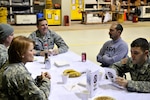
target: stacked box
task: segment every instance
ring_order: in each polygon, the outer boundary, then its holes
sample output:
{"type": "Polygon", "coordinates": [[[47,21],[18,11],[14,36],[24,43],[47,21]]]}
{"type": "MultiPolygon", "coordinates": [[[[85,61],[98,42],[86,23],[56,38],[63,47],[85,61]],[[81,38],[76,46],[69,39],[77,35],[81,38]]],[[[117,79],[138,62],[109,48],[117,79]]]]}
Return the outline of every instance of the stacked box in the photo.
{"type": "Polygon", "coordinates": [[[7,17],[8,13],[7,12],[7,8],[5,7],[0,7],[0,23],[7,23],[7,17]]]}

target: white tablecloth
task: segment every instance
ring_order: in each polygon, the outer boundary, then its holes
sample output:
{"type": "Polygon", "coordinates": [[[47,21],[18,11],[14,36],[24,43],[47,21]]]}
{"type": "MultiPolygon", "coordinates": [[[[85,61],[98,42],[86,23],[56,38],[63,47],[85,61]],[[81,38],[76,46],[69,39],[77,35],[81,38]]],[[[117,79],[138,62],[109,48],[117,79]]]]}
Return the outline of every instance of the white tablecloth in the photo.
{"type": "MultiPolygon", "coordinates": [[[[93,71],[98,70],[103,73],[104,73],[104,69],[98,65],[97,65],[92,62],[88,60],[85,62],[81,62],[81,56],[78,55],[70,51],[69,51],[66,53],[61,54],[54,56],[50,56],[51,64],[51,69],[45,69],[44,66],[45,68],[43,61],[44,63],[44,58],[45,57],[35,56],[35,61],[26,64],[27,69],[32,73],[32,77],[34,78],[38,75],[41,75],[41,72],[45,72],[46,71],[50,73],[51,77],[51,92],[49,98],[49,100],[80,100],[82,99],[75,94],[78,93],[81,91],[86,89],[87,88],[77,85],[79,83],[85,83],[85,78],[86,80],[85,74],[77,78],[69,78],[67,84],[61,84],[62,81],[61,76],[61,75],[65,69],[74,69],[80,72],[83,72],[87,70],[87,69],[93,71]],[[67,62],[70,66],[56,67],[54,64],[55,61],[63,61],[67,62]]],[[[117,100],[135,100],[133,99],[140,100],[149,100],[150,94],[148,93],[143,93],[129,92],[125,90],[120,89],[108,84],[110,82],[106,82],[108,81],[102,79],[100,82],[99,88],[97,93],[96,94],[93,98],[89,98],[89,100],[93,100],[94,97],[99,96],[110,96],[116,99],[117,100]]]]}

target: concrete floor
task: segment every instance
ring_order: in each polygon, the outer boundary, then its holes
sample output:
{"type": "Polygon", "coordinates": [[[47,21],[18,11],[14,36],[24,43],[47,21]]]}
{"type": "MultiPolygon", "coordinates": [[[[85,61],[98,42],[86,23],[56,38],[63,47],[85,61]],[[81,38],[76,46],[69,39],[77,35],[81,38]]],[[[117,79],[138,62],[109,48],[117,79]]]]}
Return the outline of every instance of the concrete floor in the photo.
{"type": "MultiPolygon", "coordinates": [[[[70,48],[70,50],[80,55],[81,55],[82,52],[86,52],[87,56],[87,58],[97,64],[100,64],[96,62],[96,57],[98,53],[104,42],[105,42],[110,39],[108,34],[109,30],[109,28],[112,22],[107,23],[103,24],[92,24],[88,25],[80,24],[79,20],[74,22],[72,22],[70,26],[49,26],[49,28],[53,30],[61,36],[62,36],[70,48]]],[[[126,41],[130,49],[130,43],[135,39],[141,37],[146,38],[149,42],[150,40],[150,22],[143,22],[133,23],[130,21],[131,22],[126,22],[122,23],[124,30],[122,34],[122,38],[126,41]]],[[[15,36],[19,35],[23,35],[28,36],[32,31],[36,30],[36,26],[34,25],[23,26],[25,25],[21,26],[13,26],[15,30],[15,36]]],[[[130,53],[129,51],[129,55],[130,57],[130,53]]]]}

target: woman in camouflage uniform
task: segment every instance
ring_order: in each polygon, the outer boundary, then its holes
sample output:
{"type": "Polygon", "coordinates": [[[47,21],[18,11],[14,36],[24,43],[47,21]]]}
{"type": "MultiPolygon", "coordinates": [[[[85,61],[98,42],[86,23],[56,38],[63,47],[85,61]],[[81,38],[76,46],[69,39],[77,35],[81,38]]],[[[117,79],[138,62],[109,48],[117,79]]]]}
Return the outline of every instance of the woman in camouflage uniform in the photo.
{"type": "Polygon", "coordinates": [[[25,64],[28,62],[32,62],[34,59],[34,49],[33,51],[34,46],[34,42],[30,39],[23,36],[18,36],[13,39],[11,44],[8,50],[9,60],[8,58],[9,63],[4,65],[0,70],[0,80],[1,78],[0,85],[0,100],[2,99],[3,100],[47,100],[49,96],[50,90],[50,76],[48,72],[42,72],[42,74],[36,78],[36,82],[31,76],[31,73],[26,69],[25,64]]]}

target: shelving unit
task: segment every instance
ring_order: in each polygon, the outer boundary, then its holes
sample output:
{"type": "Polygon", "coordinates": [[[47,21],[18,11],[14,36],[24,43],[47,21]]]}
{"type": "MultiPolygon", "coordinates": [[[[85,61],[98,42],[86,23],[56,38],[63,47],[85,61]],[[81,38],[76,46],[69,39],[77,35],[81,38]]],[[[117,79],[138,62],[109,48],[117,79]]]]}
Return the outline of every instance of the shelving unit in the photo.
{"type": "Polygon", "coordinates": [[[137,0],[133,1],[129,0],[122,0],[120,1],[121,5],[122,10],[123,9],[127,9],[128,16],[130,13],[133,13],[132,7],[134,9],[136,7],[143,6],[147,5],[147,0],[137,0]],[[142,4],[140,3],[143,2],[142,4]]]}
{"type": "Polygon", "coordinates": [[[96,0],[98,1],[95,0],[91,1],[85,2],[84,7],[85,7],[83,12],[82,13],[82,18],[83,16],[82,21],[81,23],[86,24],[90,24],[93,23],[91,24],[96,23],[103,23],[103,19],[106,12],[110,12],[111,10],[111,1],[107,2],[105,2],[102,0],[96,0]]]}
{"type": "MultiPolygon", "coordinates": [[[[2,2],[3,4],[3,1],[6,2],[1,6],[3,7],[7,7],[8,13],[8,17],[7,15],[8,19],[7,17],[9,23],[11,24],[15,24],[14,20],[15,22],[14,18],[15,18],[19,19],[17,18],[18,17],[21,18],[32,18],[34,17],[29,17],[29,15],[36,16],[36,13],[38,18],[38,13],[43,13],[43,11],[46,7],[46,3],[49,4],[45,1],[47,0],[22,0],[23,1],[28,1],[29,3],[29,5],[14,5],[13,6],[12,1],[17,1],[17,2],[21,0],[18,0],[0,0],[0,7],[2,2]],[[22,8],[28,8],[29,11],[24,13],[21,11],[17,12],[19,13],[14,12],[14,8],[18,8],[16,7],[20,7],[16,10],[20,10],[22,8]],[[19,16],[23,15],[22,16],[22,17],[19,16]],[[34,2],[37,1],[36,3],[34,2]],[[16,16],[17,14],[17,17],[16,17],[16,16]]],[[[69,19],[69,23],[71,23],[71,15],[70,17],[71,13],[71,9],[67,9],[71,7],[71,0],[51,0],[53,2],[53,3],[52,7],[53,6],[52,10],[56,9],[54,10],[56,10],[57,14],[59,17],[59,22],[56,21],[53,23],[57,23],[57,25],[64,25],[64,16],[66,16],[67,15],[69,19]],[[55,4],[61,4],[60,8],[55,8],[54,5],[55,4]]],[[[57,16],[53,17],[51,17],[57,19],[57,16]]],[[[51,14],[54,15],[54,14],[55,13],[51,14]]],[[[36,18],[33,19],[36,20],[36,18]]],[[[49,2],[50,0],[48,0],[49,2]]],[[[48,9],[50,9],[49,7],[48,9]]],[[[52,24],[54,25],[56,24],[52,24]]],[[[21,22],[21,19],[20,20],[21,22]]],[[[22,20],[23,22],[23,19],[22,20]]]]}
{"type": "Polygon", "coordinates": [[[102,23],[103,15],[103,13],[98,12],[100,11],[89,12],[86,11],[82,12],[82,18],[83,16],[82,21],[81,23],[84,24],[97,24],[102,23]]]}
{"type": "Polygon", "coordinates": [[[13,3],[12,0],[9,0],[9,11],[10,21],[13,22],[13,16],[15,16],[17,14],[29,14],[33,13],[33,0],[27,0],[29,1],[25,0],[25,2],[19,3],[13,3]]]}
{"type": "Polygon", "coordinates": [[[36,13],[43,12],[43,9],[45,9],[45,4],[41,5],[35,4],[33,4],[33,12],[36,13]]]}
{"type": "MultiPolygon", "coordinates": [[[[31,21],[32,19],[30,18],[34,18],[33,20],[36,20],[36,14],[35,16],[36,12],[36,8],[39,8],[39,6],[45,6],[43,5],[39,5],[37,6],[33,4],[33,0],[4,0],[0,1],[1,4],[2,2],[2,5],[0,6],[7,7],[8,15],[8,22],[12,23],[10,24],[15,24],[16,22],[16,17],[17,19],[20,18],[21,15],[22,19],[23,20],[22,21],[26,21],[25,23],[27,22],[28,23],[27,21],[31,21]],[[24,19],[22,18],[26,18],[27,19],[24,19]],[[24,17],[25,16],[27,17],[24,17]]],[[[35,21],[33,22],[35,23],[31,22],[31,24],[35,24],[37,22],[35,21]]],[[[21,19],[19,19],[20,21],[21,21],[21,19]]]]}
{"type": "Polygon", "coordinates": [[[85,7],[84,5],[84,11],[93,10],[97,10],[110,11],[110,7],[112,3],[111,1],[109,2],[105,2],[102,0],[96,0],[98,1],[94,0],[93,1],[87,2],[84,3],[85,7]]]}

